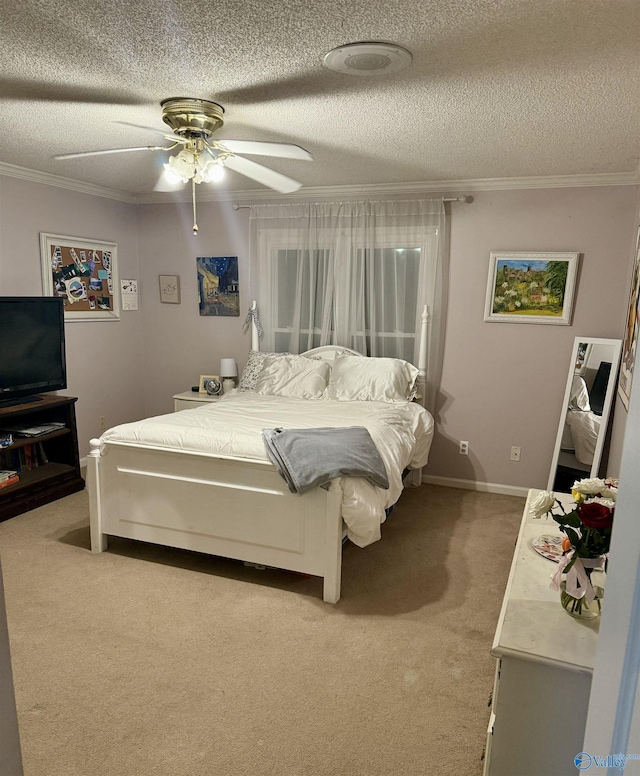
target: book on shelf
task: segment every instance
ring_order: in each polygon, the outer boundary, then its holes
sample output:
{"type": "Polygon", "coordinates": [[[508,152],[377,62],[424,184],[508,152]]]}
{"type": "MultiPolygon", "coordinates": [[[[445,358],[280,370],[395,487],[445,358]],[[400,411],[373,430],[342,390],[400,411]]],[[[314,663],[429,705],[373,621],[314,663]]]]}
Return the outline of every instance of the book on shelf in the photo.
{"type": "Polygon", "coordinates": [[[20,466],[18,449],[9,449],[7,450],[0,450],[0,468],[4,470],[13,470],[18,471],[20,466]]]}
{"type": "Polygon", "coordinates": [[[4,482],[18,475],[18,470],[0,470],[0,483],[4,482]]]}
{"type": "Polygon", "coordinates": [[[18,474],[14,475],[16,476],[11,477],[8,479],[0,482],[0,489],[2,489],[11,485],[15,484],[20,481],[18,480],[20,479],[18,474]]]}
{"type": "Polygon", "coordinates": [[[30,471],[38,467],[40,463],[38,456],[38,447],[34,444],[29,444],[19,448],[20,458],[20,471],[30,471]]]}
{"type": "Polygon", "coordinates": [[[43,444],[36,442],[7,450],[0,450],[0,469],[14,470],[18,473],[25,471],[30,471],[49,462],[43,444]]]}

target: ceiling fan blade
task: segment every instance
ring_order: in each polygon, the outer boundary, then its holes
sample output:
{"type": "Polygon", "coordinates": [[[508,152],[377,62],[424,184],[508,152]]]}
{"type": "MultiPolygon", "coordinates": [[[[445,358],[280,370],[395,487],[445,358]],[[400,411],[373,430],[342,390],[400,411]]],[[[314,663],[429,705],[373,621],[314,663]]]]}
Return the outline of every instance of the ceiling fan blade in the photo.
{"type": "Polygon", "coordinates": [[[304,160],[313,160],[312,154],[301,147],[294,144],[254,141],[224,139],[224,140],[210,142],[209,145],[216,147],[221,147],[234,153],[270,156],[284,158],[304,160]]]}
{"type": "Polygon", "coordinates": [[[79,152],[67,154],[57,155],[52,158],[60,160],[84,157],[128,152],[154,150],[171,150],[167,147],[161,146],[143,146],[141,147],[134,147],[102,150],[79,152]]]}
{"type": "Polygon", "coordinates": [[[187,144],[189,140],[170,133],[165,130],[162,130],[148,126],[135,124],[130,122],[118,121],[112,122],[114,123],[125,126],[142,129],[153,132],[157,134],[161,134],[165,139],[170,140],[176,144],[187,144]]]}
{"type": "Polygon", "coordinates": [[[250,160],[235,155],[229,157],[224,160],[224,165],[229,168],[241,174],[281,193],[291,193],[302,187],[301,183],[271,169],[250,160]]]}

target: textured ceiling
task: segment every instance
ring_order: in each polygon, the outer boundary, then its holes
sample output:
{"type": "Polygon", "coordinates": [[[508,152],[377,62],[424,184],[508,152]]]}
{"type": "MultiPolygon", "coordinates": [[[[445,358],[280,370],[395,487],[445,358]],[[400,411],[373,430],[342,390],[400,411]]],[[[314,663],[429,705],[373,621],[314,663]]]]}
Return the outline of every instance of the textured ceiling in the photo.
{"type": "MultiPolygon", "coordinates": [[[[280,0],[215,0],[26,0],[2,4],[0,62],[0,161],[138,195],[151,192],[166,153],[146,152],[59,161],[53,155],[77,151],[157,144],[160,138],[147,131],[114,123],[127,122],[163,128],[159,101],[175,95],[218,100],[225,108],[225,125],[214,137],[293,142],[312,152],[315,162],[254,158],[310,187],[522,177],[638,173],[640,145],[640,4],[635,0],[409,0],[280,0]],[[412,51],[413,64],[402,72],[373,79],[333,73],[321,65],[325,52],[339,45],[365,40],[394,42],[412,51]]],[[[221,186],[231,191],[265,189],[231,171],[221,186]]]]}

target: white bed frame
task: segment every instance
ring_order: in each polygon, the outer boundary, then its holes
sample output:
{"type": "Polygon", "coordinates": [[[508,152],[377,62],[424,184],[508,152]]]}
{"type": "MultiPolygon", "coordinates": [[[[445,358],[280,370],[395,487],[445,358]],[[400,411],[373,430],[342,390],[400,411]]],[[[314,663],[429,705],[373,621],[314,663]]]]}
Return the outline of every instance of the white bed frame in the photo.
{"type": "MultiPolygon", "coordinates": [[[[323,601],[334,604],[340,599],[343,526],[341,514],[341,490],[334,485],[328,490],[317,488],[303,495],[291,495],[283,479],[270,462],[226,456],[108,442],[101,453],[99,439],[92,439],[87,468],[87,485],[90,497],[91,550],[97,553],[106,550],[109,535],[201,552],[323,577],[323,601]]],[[[427,307],[422,316],[418,383],[424,396],[426,355],[427,307]]],[[[336,352],[347,348],[324,346],[307,352],[332,361],[336,352]]],[[[254,324],[252,328],[252,349],[259,350],[258,333],[254,324]]],[[[412,481],[419,485],[419,471],[412,481]]]]}

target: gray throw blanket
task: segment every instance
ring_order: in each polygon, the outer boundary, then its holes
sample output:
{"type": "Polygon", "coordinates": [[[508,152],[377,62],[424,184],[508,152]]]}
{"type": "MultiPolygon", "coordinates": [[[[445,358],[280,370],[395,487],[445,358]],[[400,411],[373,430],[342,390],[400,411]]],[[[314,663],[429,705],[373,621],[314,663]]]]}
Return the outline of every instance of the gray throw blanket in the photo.
{"type": "Polygon", "coordinates": [[[284,430],[280,428],[263,430],[262,434],[268,455],[287,484],[291,492],[301,494],[318,486],[328,488],[331,479],[347,476],[361,477],[378,487],[388,490],[389,484],[385,465],[367,429],[363,427],[294,429],[284,430]]]}

